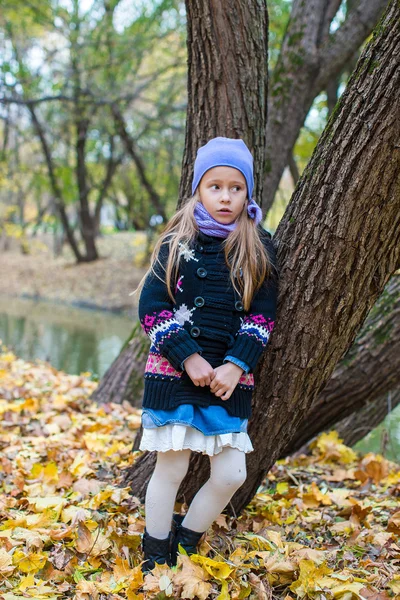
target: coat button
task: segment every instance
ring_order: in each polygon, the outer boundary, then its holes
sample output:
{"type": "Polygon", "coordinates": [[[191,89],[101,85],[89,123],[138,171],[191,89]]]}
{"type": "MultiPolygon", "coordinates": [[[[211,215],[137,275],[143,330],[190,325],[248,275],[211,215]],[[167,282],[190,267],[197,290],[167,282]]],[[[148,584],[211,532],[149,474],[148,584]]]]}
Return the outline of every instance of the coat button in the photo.
{"type": "Polygon", "coordinates": [[[243,309],[243,305],[241,301],[236,301],[235,304],[235,309],[239,311],[242,311],[243,309]]]}
{"type": "Polygon", "coordinates": [[[204,248],[201,244],[197,244],[197,250],[201,252],[202,252],[204,248]]]}
{"type": "Polygon", "coordinates": [[[201,267],[197,269],[197,273],[199,277],[203,278],[206,277],[207,273],[206,269],[202,267],[201,267]]]}
{"type": "Polygon", "coordinates": [[[205,302],[203,297],[199,296],[194,299],[195,306],[200,307],[202,307],[203,306],[205,302]]]}
{"type": "Polygon", "coordinates": [[[193,337],[198,337],[200,334],[200,328],[196,326],[195,326],[191,328],[190,333],[192,336],[193,337]]]}

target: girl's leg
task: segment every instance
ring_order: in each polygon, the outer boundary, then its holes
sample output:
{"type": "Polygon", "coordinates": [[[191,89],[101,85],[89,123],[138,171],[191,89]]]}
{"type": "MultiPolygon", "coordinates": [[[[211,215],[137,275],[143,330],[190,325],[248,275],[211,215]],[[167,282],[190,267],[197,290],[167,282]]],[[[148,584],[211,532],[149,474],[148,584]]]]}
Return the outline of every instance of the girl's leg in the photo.
{"type": "Polygon", "coordinates": [[[180,484],[187,472],[191,453],[190,449],[176,451],[172,450],[164,452],[157,452],[157,460],[155,468],[147,487],[145,501],[146,528],[150,536],[160,539],[165,539],[168,535],[171,529],[171,522],[176,496],[180,484]]]}
{"type": "Polygon", "coordinates": [[[227,446],[218,454],[210,457],[211,469],[211,474],[209,479],[200,489],[195,496],[182,523],[182,526],[197,532],[202,532],[206,531],[226,506],[237,489],[243,484],[246,479],[247,474],[246,467],[246,455],[243,451],[227,446]]]}

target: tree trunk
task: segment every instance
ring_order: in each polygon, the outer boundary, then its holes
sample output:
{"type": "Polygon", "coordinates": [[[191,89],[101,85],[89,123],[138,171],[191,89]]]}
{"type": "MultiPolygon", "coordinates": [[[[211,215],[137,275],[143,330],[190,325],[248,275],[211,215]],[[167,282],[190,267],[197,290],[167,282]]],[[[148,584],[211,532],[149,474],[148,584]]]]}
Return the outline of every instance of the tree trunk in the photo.
{"type": "Polygon", "coordinates": [[[249,0],[244,3],[239,0],[221,0],[217,3],[210,0],[186,0],[187,22],[188,72],[188,102],[185,143],[179,194],[180,202],[191,195],[194,162],[198,148],[215,136],[242,138],[252,152],[254,160],[254,198],[261,204],[263,169],[265,157],[267,106],[268,23],[266,3],[261,0],[249,0]]]}
{"type": "MultiPolygon", "coordinates": [[[[294,435],[279,458],[293,453],[301,448],[321,432],[330,429],[340,430],[343,439],[354,444],[380,423],[387,413],[387,394],[400,389],[400,275],[395,275],[391,279],[384,292],[372,309],[354,343],[339,363],[327,384],[320,392],[308,412],[299,423],[294,435]],[[363,423],[362,428],[352,426],[357,422],[362,423],[366,417],[372,419],[363,423]]],[[[393,410],[400,399],[400,394],[396,394],[392,403],[393,410]]]]}
{"type": "MultiPolygon", "coordinates": [[[[386,11],[380,28],[363,52],[355,70],[299,182],[274,238],[281,272],[277,324],[254,374],[256,382],[249,431],[255,450],[247,456],[247,481],[232,498],[228,510],[237,515],[254,496],[265,474],[290,442],[321,389],[326,385],[337,363],[350,347],[370,310],[399,264],[400,246],[400,226],[399,94],[400,76],[397,57],[400,51],[400,33],[397,26],[400,8],[397,0],[386,11]]],[[[210,461],[199,453],[192,453],[188,475],[182,483],[180,497],[189,503],[208,475],[210,461]]],[[[129,470],[133,494],[144,498],[145,483],[152,465],[152,454],[145,454],[129,470]]]]}
{"type": "Polygon", "coordinates": [[[266,161],[266,169],[263,192],[263,210],[266,214],[271,207],[281,178],[301,129],[314,100],[341,72],[371,32],[388,3],[388,0],[357,0],[347,13],[346,19],[334,33],[330,33],[330,26],[341,4],[340,0],[294,0],[288,25],[281,47],[279,58],[271,76],[268,110],[266,161]]]}
{"type": "MultiPolygon", "coordinates": [[[[392,392],[390,391],[386,394],[379,397],[375,400],[369,401],[360,409],[349,416],[336,423],[334,428],[338,433],[340,437],[346,445],[351,446],[363,438],[382,422],[393,409],[400,404],[400,389],[397,389],[392,392]]],[[[309,440],[304,445],[299,447],[293,455],[306,454],[310,452],[310,446],[317,436],[309,440]]],[[[386,450],[389,441],[386,432],[380,449],[382,453],[386,450]]]]}
{"type": "Polygon", "coordinates": [[[112,402],[120,404],[124,401],[128,401],[133,406],[141,407],[141,401],[143,394],[143,374],[150,345],[148,338],[144,334],[139,321],[137,321],[133,329],[129,338],[125,343],[118,356],[109,368],[102,378],[98,386],[91,396],[92,400],[99,403],[112,402]]]}
{"type": "MultiPolygon", "coordinates": [[[[359,411],[342,420],[337,426],[337,430],[339,435],[347,445],[353,445],[360,439],[369,433],[374,428],[381,423],[392,410],[400,404],[400,389],[397,389],[392,392],[389,392],[384,396],[380,398],[375,402],[369,402],[359,411]]],[[[387,438],[383,440],[381,451],[384,452],[387,445],[387,438]]]]}

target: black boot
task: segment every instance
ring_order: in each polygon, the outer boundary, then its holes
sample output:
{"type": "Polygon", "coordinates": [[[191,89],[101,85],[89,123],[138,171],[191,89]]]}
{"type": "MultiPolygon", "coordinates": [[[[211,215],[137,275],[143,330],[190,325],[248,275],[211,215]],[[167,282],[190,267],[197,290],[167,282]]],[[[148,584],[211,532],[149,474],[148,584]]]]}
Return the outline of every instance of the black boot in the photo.
{"type": "Polygon", "coordinates": [[[174,526],[172,530],[171,555],[171,565],[174,566],[177,564],[178,544],[180,544],[186,551],[189,556],[197,552],[197,544],[205,532],[197,532],[185,527],[181,524],[185,516],[174,514],[173,517],[174,526]]]}
{"type": "Polygon", "coordinates": [[[163,539],[160,539],[150,536],[145,527],[145,529],[142,540],[142,548],[145,561],[141,566],[142,573],[146,574],[155,567],[155,561],[159,564],[163,564],[167,563],[171,567],[171,561],[170,548],[172,537],[172,532],[170,531],[167,538],[163,539]]]}

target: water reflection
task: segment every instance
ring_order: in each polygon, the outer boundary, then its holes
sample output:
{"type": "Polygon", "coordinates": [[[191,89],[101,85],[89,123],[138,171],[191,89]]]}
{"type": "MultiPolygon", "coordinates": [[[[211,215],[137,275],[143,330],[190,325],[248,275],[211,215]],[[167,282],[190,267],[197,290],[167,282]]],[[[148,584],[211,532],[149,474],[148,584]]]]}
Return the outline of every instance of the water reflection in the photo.
{"type": "Polygon", "coordinates": [[[77,374],[87,371],[101,377],[119,353],[130,333],[134,324],[132,319],[105,311],[77,308],[51,302],[0,297],[0,337],[4,344],[18,356],[26,360],[33,360],[37,358],[47,361],[55,368],[71,374],[77,374]]]}

